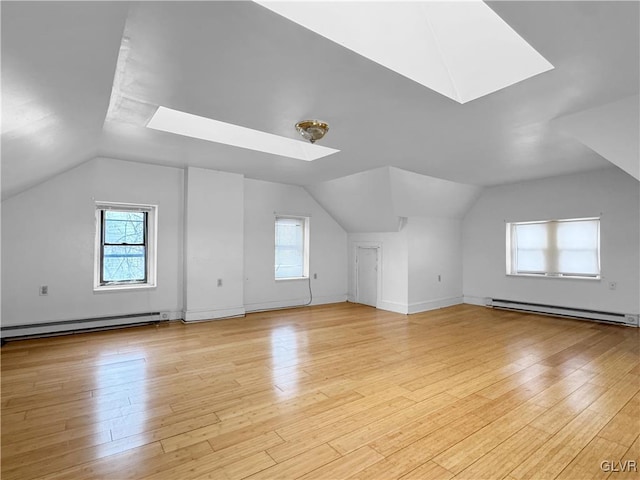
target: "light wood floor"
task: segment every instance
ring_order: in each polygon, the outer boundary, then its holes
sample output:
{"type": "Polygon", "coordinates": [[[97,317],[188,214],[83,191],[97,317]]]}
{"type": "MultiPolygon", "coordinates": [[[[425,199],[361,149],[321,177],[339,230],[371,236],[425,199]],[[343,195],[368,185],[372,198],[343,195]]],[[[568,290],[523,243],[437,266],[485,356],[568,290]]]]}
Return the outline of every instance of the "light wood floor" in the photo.
{"type": "Polygon", "coordinates": [[[638,329],[500,311],[471,306],[458,306],[408,317],[350,303],[249,315],[245,318],[188,325],[176,323],[45,339],[11,342],[2,348],[2,480],[147,478],[176,480],[194,478],[235,479],[450,479],[534,479],[639,478],[635,471],[610,473],[607,469],[633,469],[628,460],[640,461],[640,377],[638,329]]]}

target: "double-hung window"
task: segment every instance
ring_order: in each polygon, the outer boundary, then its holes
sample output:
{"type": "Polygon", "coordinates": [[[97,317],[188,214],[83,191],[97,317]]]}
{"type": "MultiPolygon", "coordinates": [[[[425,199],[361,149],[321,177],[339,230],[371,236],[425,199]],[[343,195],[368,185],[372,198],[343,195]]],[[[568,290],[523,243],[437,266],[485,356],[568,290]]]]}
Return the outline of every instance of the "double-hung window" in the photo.
{"type": "Polygon", "coordinates": [[[285,279],[308,278],[309,264],[309,217],[276,216],[275,221],[275,279],[285,279]]]}
{"type": "Polygon", "coordinates": [[[96,251],[94,281],[94,290],[107,290],[146,287],[154,287],[156,283],[156,225],[157,207],[152,205],[141,205],[100,202],[96,205],[96,251]]]}
{"type": "Polygon", "coordinates": [[[529,275],[559,277],[600,278],[600,218],[584,218],[574,219],[511,223],[507,223],[507,275],[529,275]]]}

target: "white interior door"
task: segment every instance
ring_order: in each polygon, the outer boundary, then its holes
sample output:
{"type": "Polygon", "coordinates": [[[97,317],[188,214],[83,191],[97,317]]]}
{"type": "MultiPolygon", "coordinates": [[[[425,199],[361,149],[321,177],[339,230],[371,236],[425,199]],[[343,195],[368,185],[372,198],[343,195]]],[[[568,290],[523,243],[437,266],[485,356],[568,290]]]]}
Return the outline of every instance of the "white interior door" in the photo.
{"type": "Polygon", "coordinates": [[[374,248],[358,247],[356,252],[357,276],[357,290],[356,301],[359,303],[377,307],[378,275],[378,249],[374,248]]]}

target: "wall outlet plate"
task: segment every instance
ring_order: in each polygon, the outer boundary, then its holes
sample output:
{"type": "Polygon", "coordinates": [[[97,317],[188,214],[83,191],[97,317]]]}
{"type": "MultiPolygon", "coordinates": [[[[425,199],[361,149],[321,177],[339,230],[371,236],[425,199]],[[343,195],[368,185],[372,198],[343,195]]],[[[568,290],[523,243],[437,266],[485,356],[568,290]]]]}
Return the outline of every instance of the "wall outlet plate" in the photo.
{"type": "Polygon", "coordinates": [[[48,285],[41,285],[39,288],[39,295],[42,296],[47,296],[48,294],[48,285]]]}

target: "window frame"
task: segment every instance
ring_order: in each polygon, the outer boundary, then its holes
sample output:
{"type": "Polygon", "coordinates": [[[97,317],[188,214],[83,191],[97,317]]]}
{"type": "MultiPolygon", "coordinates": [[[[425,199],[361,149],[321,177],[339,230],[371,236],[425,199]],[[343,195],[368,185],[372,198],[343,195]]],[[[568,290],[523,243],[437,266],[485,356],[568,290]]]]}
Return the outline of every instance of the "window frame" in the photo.
{"type": "Polygon", "coordinates": [[[157,284],[157,205],[138,204],[114,202],[101,202],[95,202],[95,219],[96,223],[94,257],[94,283],[93,288],[94,292],[117,291],[155,288],[157,284]],[[145,250],[145,280],[109,282],[103,281],[104,247],[109,245],[104,243],[105,235],[104,223],[105,212],[110,210],[125,212],[141,212],[145,214],[144,242],[145,250]]]}
{"type": "Polygon", "coordinates": [[[274,268],[273,273],[275,282],[298,280],[307,280],[310,278],[309,271],[310,271],[309,262],[310,216],[296,215],[276,214],[274,218],[274,268]],[[303,222],[303,239],[302,243],[303,251],[303,272],[302,276],[288,277],[276,277],[276,254],[278,246],[277,239],[278,219],[297,220],[303,222]]]}
{"type": "MultiPolygon", "coordinates": [[[[601,217],[586,217],[584,218],[558,219],[518,222],[506,222],[506,276],[512,276],[523,277],[592,280],[600,281],[602,278],[600,230],[601,217]],[[556,225],[547,238],[556,239],[556,231],[557,225],[563,223],[577,222],[581,221],[597,221],[597,254],[598,274],[585,274],[567,273],[555,271],[535,272],[529,271],[517,272],[517,245],[514,245],[515,229],[517,225],[528,225],[539,224],[548,225],[552,224],[556,225]]],[[[557,265],[558,254],[562,249],[558,248],[557,244],[547,246],[548,252],[544,255],[557,265]]]]}

